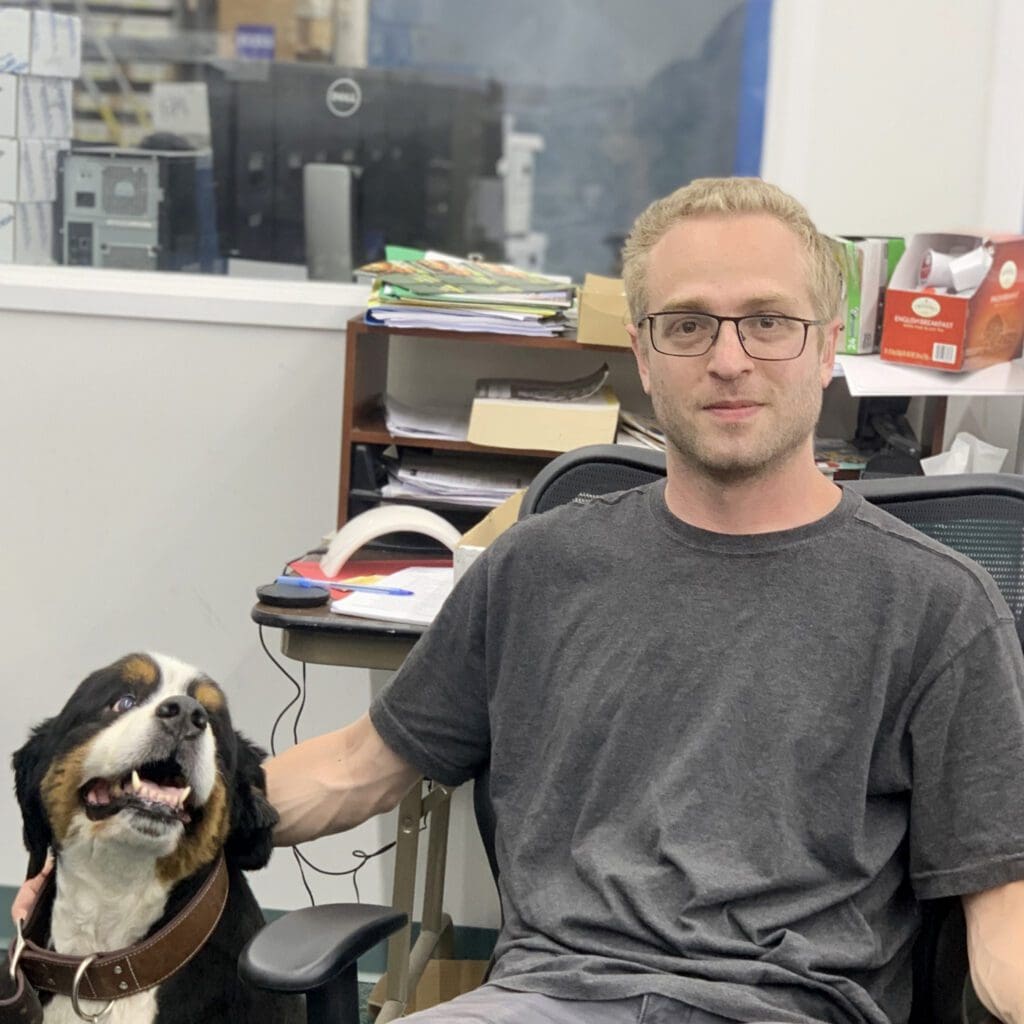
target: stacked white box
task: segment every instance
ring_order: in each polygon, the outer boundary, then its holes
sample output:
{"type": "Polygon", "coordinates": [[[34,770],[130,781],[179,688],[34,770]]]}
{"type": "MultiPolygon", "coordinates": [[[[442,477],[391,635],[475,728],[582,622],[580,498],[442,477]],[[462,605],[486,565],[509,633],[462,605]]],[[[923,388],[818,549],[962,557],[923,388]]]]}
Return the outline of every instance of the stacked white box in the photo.
{"type": "Polygon", "coordinates": [[[15,137],[23,139],[70,139],[73,131],[73,115],[72,82],[67,79],[22,75],[0,74],[0,137],[15,137]]]}
{"type": "Polygon", "coordinates": [[[55,201],[57,197],[58,152],[70,148],[70,141],[65,139],[25,139],[5,137],[0,139],[0,201],[15,202],[26,202],[55,201]]]}
{"type": "Polygon", "coordinates": [[[80,75],[82,42],[81,20],[76,16],[56,13],[51,11],[8,8],[0,10],[0,72],[73,79],[80,75]]]}
{"type": "Polygon", "coordinates": [[[45,265],[53,262],[54,234],[54,202],[0,203],[0,263],[18,263],[36,265],[45,265]]]}
{"type": "Polygon", "coordinates": [[[54,221],[59,153],[69,148],[73,131],[72,80],[81,74],[82,31],[79,17],[36,9],[4,8],[0,10],[0,261],[38,264],[53,262],[54,221]]]}

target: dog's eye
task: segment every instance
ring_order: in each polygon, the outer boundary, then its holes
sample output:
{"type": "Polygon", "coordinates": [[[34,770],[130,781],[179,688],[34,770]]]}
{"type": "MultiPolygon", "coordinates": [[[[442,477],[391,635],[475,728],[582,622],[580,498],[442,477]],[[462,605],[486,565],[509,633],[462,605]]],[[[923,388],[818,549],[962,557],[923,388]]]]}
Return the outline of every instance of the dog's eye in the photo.
{"type": "Polygon", "coordinates": [[[132,709],[137,703],[136,698],[130,694],[124,694],[112,705],[112,709],[117,713],[122,713],[132,709]]]}

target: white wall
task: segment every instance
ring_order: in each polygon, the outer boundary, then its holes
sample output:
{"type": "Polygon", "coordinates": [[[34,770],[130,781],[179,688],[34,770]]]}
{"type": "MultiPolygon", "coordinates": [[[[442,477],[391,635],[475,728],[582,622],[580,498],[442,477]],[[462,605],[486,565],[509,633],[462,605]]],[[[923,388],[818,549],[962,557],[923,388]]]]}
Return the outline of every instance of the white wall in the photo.
{"type": "MultiPolygon", "coordinates": [[[[829,232],[899,234],[970,227],[1019,232],[1024,224],[1024,121],[1019,111],[1024,85],[1024,66],[1018,56],[1024,33],[1024,5],[1012,0],[775,0],[762,174],[802,199],[821,228],[829,232]]],[[[959,429],[968,429],[1010,450],[1007,466],[1013,468],[1022,409],[1019,398],[949,401],[946,441],[959,429]]]]}

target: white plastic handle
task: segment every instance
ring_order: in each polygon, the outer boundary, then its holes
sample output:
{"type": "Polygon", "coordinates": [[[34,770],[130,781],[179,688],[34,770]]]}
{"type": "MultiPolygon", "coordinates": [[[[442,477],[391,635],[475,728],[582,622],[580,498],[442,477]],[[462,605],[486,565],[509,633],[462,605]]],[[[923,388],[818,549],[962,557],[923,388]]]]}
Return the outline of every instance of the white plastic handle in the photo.
{"type": "Polygon", "coordinates": [[[410,532],[423,534],[436,540],[454,551],[461,538],[461,533],[447,521],[432,511],[412,505],[380,506],[366,511],[349,520],[337,533],[319,563],[321,569],[328,578],[335,577],[340,569],[357,550],[378,537],[397,532],[410,532]]]}

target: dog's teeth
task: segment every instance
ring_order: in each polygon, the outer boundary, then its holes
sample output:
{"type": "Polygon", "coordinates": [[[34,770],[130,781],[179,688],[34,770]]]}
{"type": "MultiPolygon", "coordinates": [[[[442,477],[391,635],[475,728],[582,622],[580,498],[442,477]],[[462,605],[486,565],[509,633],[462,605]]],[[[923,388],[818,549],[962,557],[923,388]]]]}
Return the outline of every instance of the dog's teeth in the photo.
{"type": "Polygon", "coordinates": [[[137,793],[142,790],[142,783],[137,770],[132,770],[132,789],[137,793]]]}
{"type": "Polygon", "coordinates": [[[180,792],[179,801],[179,806],[184,807],[185,802],[192,791],[191,786],[187,786],[180,792]]]}

